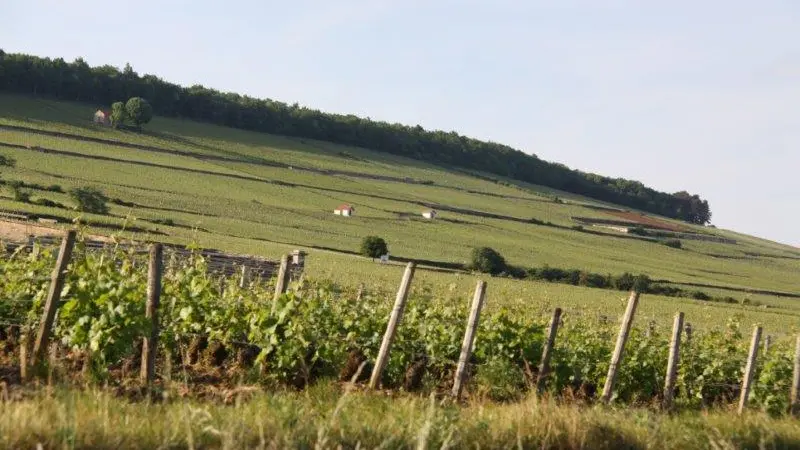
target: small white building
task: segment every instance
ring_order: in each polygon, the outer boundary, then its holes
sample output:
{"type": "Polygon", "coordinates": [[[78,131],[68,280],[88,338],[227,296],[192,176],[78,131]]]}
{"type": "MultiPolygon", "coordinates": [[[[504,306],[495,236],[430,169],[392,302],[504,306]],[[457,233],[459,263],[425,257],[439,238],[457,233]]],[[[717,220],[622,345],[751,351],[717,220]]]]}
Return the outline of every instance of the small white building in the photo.
{"type": "Polygon", "coordinates": [[[426,219],[433,219],[437,216],[437,212],[434,210],[427,210],[422,213],[422,217],[426,219]]]}
{"type": "Polygon", "coordinates": [[[343,204],[334,210],[334,214],[337,215],[348,217],[352,216],[355,212],[355,208],[350,205],[344,204],[343,204]]]}
{"type": "Polygon", "coordinates": [[[94,113],[94,117],[93,119],[94,123],[109,126],[107,125],[111,125],[111,112],[106,110],[98,110],[94,113]]]}

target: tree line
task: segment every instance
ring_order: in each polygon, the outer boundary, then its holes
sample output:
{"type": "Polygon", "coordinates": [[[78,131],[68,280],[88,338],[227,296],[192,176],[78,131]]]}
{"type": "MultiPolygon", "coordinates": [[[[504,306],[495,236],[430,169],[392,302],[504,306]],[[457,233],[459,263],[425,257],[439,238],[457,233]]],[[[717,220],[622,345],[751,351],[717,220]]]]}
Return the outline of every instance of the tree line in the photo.
{"type": "Polygon", "coordinates": [[[0,49],[0,90],[35,95],[43,95],[66,100],[108,105],[121,99],[139,97],[146,99],[155,114],[171,117],[179,117],[248,130],[326,141],[344,145],[357,146],[426,161],[439,165],[460,168],[545,186],[697,224],[710,223],[711,212],[707,201],[684,191],[676,193],[659,192],[637,181],[603,176],[570,169],[562,164],[549,162],[502,144],[474,139],[451,132],[426,130],[421,127],[376,121],[351,115],[327,113],[302,106],[218,91],[199,85],[184,87],[163,80],[153,75],[138,75],[129,64],[122,70],[109,65],[90,67],[81,57],[70,63],[61,58],[52,59],[23,54],[6,54],[0,49]]]}

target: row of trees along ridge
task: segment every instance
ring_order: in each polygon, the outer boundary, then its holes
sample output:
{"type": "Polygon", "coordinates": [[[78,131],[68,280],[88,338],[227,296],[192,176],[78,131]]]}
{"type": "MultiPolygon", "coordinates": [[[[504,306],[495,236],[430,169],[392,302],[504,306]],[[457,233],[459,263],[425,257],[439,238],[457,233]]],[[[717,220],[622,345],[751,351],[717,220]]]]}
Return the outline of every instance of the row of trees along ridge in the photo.
{"type": "Polygon", "coordinates": [[[400,155],[441,165],[482,172],[549,187],[693,223],[704,224],[711,220],[711,212],[707,201],[686,192],[671,194],[654,190],[637,181],[602,176],[570,169],[562,164],[548,162],[502,144],[477,140],[451,132],[425,130],[421,127],[374,121],[352,115],[333,114],[267,99],[258,99],[233,93],[224,93],[198,85],[183,87],[163,80],[153,75],[140,76],[128,64],[122,71],[110,65],[91,67],[81,58],[69,64],[61,58],[51,59],[22,54],[6,54],[0,49],[0,90],[29,94],[51,96],[60,99],[106,105],[123,98],[142,97],[150,103],[155,114],[193,119],[236,128],[326,141],[400,155]]]}

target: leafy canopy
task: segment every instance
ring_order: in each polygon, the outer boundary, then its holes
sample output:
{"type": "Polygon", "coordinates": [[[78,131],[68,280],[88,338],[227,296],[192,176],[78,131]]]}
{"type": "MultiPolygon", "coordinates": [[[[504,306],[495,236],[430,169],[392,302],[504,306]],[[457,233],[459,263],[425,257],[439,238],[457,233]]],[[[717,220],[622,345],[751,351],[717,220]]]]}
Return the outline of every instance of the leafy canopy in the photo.
{"type": "Polygon", "coordinates": [[[108,198],[98,189],[90,187],[73,188],[69,193],[71,198],[77,203],[76,209],[83,212],[99,214],[106,214],[110,211],[107,205],[108,198]]]}
{"type": "Polygon", "coordinates": [[[367,236],[362,241],[360,253],[363,255],[374,259],[386,254],[388,254],[388,248],[386,243],[384,239],[380,237],[376,236],[367,236]]]}
{"type": "Polygon", "coordinates": [[[131,97],[125,105],[125,110],[127,114],[127,118],[137,127],[139,127],[143,124],[149,123],[153,115],[153,110],[151,105],[144,99],[140,97],[131,97]]]}
{"type": "Polygon", "coordinates": [[[471,262],[471,268],[478,271],[495,275],[505,271],[507,267],[505,260],[500,253],[493,249],[488,247],[473,248],[471,262]]]}

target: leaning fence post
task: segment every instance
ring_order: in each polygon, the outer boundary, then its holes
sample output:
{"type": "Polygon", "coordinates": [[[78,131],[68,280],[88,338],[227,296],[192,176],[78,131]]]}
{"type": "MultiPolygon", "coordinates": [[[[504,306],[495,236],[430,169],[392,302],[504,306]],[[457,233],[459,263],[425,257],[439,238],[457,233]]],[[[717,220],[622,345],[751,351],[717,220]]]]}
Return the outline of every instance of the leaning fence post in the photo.
{"type": "Polygon", "coordinates": [[[392,311],[389,320],[371,376],[369,386],[372,389],[376,389],[380,384],[382,373],[388,360],[390,351],[397,329],[402,317],[416,266],[415,262],[409,262],[406,267],[400,286],[397,293],[395,303],[392,311]]]}
{"type": "Polygon", "coordinates": [[[640,295],[638,291],[632,291],[629,298],[627,306],[620,329],[610,364],[601,399],[604,402],[610,402],[612,396],[613,390],[617,375],[618,368],[621,362],[625,345],[629,335],[633,319],[640,295]]]}
{"type": "Polygon", "coordinates": [[[468,322],[463,341],[452,390],[452,396],[458,399],[461,393],[468,363],[470,358],[479,321],[479,317],[484,300],[487,283],[481,280],[477,282],[468,322]]]}
{"type": "Polygon", "coordinates": [[[64,285],[66,274],[66,270],[70,260],[76,237],[76,230],[69,230],[63,239],[61,245],[55,266],[51,275],[51,279],[50,286],[44,307],[44,310],[41,318],[32,356],[32,365],[38,365],[43,359],[48,347],[52,325],[59,305],[60,298],[64,285]]]}
{"type": "Polygon", "coordinates": [[[669,356],[664,390],[663,407],[668,410],[672,405],[674,395],[674,391],[680,354],[680,347],[681,333],[683,328],[684,316],[684,312],[678,312],[675,316],[669,350],[669,356]]]}
{"type": "Polygon", "coordinates": [[[150,331],[149,336],[145,337],[143,342],[140,379],[148,385],[152,383],[155,372],[155,361],[158,342],[159,330],[158,308],[160,303],[162,268],[162,245],[157,243],[150,246],[149,259],[146,313],[146,317],[150,322],[150,331]]]}
{"type": "Polygon", "coordinates": [[[549,327],[547,336],[543,350],[537,378],[537,389],[540,393],[544,389],[547,378],[549,375],[550,368],[549,364],[551,359],[555,341],[559,323],[562,312],[561,308],[555,308],[549,327]]]}
{"type": "Polygon", "coordinates": [[[746,366],[742,382],[740,399],[738,407],[738,413],[742,414],[748,401],[756,366],[756,361],[760,339],[762,332],[762,327],[757,325],[754,329],[751,342],[746,366]]]}
{"type": "Polygon", "coordinates": [[[794,359],[793,379],[792,383],[790,401],[790,413],[795,416],[800,415],[800,334],[797,338],[794,359]]]}
{"type": "Polygon", "coordinates": [[[281,261],[277,277],[276,282],[273,300],[272,310],[274,311],[278,300],[282,294],[284,294],[287,290],[290,272],[288,267],[289,263],[289,255],[282,255],[281,261]]]}

